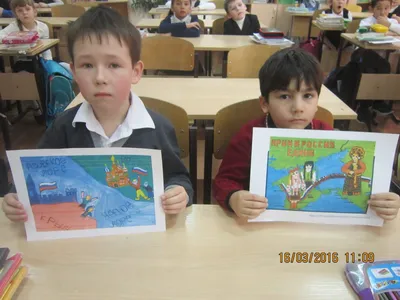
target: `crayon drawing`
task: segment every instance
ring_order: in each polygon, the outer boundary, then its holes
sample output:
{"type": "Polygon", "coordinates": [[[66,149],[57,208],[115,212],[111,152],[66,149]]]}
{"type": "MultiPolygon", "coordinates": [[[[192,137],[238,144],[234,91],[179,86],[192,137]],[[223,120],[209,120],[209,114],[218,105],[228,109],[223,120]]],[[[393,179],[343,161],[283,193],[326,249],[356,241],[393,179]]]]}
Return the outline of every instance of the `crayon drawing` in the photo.
{"type": "Polygon", "coordinates": [[[153,167],[151,155],[106,154],[108,155],[42,155],[23,155],[19,156],[19,161],[22,171],[29,205],[32,212],[36,232],[53,232],[80,231],[96,229],[109,229],[129,227],[147,227],[156,225],[156,214],[153,167]]]}
{"type": "Polygon", "coordinates": [[[367,202],[370,196],[373,176],[375,149],[375,141],[358,141],[342,140],[271,137],[268,155],[267,180],[265,196],[269,199],[269,209],[309,211],[317,212],[354,213],[366,214],[367,209],[367,202]]]}
{"type": "Polygon", "coordinates": [[[266,210],[248,222],[264,222],[279,221],[309,223],[330,224],[383,226],[383,219],[367,204],[372,194],[385,193],[389,191],[391,180],[391,172],[387,171],[392,169],[398,139],[398,135],[391,134],[339,131],[304,130],[265,128],[254,128],[253,133],[249,191],[254,194],[265,196],[268,200],[268,206],[266,210]]]}

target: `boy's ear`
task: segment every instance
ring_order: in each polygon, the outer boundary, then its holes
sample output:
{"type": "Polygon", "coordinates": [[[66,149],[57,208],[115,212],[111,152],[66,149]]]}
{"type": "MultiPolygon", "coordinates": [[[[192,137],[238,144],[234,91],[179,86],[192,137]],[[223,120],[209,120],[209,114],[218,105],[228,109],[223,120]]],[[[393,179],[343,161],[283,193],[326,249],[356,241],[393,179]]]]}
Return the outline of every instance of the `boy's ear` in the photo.
{"type": "Polygon", "coordinates": [[[138,61],[133,67],[132,79],[131,83],[134,84],[138,83],[141,78],[144,69],[144,65],[142,61],[138,61]]]}
{"type": "Polygon", "coordinates": [[[260,106],[262,110],[264,113],[265,114],[269,113],[268,112],[268,102],[266,98],[262,96],[260,96],[259,99],[260,106]]]}

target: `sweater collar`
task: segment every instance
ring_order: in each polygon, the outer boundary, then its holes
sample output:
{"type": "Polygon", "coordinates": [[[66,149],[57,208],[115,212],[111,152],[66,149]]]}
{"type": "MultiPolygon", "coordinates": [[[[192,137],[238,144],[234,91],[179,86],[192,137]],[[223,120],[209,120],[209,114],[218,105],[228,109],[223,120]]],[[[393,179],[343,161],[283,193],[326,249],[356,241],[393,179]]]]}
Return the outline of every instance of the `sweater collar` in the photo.
{"type": "MultiPolygon", "coordinates": [[[[268,113],[265,119],[265,127],[268,128],[277,128],[275,124],[272,119],[271,115],[269,114],[268,113]]],[[[313,129],[313,126],[312,121],[311,123],[307,125],[304,129],[313,129]]]]}

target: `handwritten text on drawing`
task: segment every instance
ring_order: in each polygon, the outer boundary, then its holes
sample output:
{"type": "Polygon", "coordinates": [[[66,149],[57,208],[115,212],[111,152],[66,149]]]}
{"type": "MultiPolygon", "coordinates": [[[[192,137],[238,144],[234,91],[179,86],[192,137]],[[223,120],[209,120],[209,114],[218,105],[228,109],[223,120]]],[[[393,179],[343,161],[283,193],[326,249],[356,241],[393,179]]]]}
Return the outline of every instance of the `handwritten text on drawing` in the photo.
{"type": "Polygon", "coordinates": [[[278,147],[287,148],[287,156],[293,157],[302,156],[307,156],[311,157],[314,156],[314,149],[331,148],[335,148],[335,141],[320,141],[304,140],[284,139],[278,138],[280,139],[271,139],[271,147],[278,147]]]}

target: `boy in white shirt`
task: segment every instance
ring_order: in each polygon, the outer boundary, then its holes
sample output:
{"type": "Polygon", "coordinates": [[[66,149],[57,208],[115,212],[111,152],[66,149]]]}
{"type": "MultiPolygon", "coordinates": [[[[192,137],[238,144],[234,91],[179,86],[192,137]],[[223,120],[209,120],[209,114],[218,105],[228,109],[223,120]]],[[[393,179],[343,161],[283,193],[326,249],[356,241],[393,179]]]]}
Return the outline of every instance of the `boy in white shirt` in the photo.
{"type": "Polygon", "coordinates": [[[389,13],[391,8],[391,1],[389,0],[372,0],[371,2],[371,6],[373,13],[373,15],[364,19],[360,21],[360,27],[368,27],[375,24],[381,24],[382,22],[390,26],[392,24],[398,24],[397,20],[388,18],[389,13]]]}

